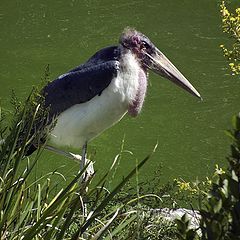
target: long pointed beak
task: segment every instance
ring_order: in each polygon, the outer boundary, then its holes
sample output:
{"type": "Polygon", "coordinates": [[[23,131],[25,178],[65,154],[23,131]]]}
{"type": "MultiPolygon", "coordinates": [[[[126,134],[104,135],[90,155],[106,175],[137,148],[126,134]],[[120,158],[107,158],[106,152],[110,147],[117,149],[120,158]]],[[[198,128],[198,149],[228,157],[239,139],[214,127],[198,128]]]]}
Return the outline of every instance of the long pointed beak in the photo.
{"type": "Polygon", "coordinates": [[[160,75],[170,80],[174,83],[176,84],[187,91],[191,94],[201,99],[202,101],[202,98],[198,91],[192,86],[192,85],[183,75],[170,61],[159,49],[155,48],[155,53],[150,55],[144,51],[144,54],[148,56],[151,60],[151,64],[148,64],[148,66],[151,70],[160,75]]]}

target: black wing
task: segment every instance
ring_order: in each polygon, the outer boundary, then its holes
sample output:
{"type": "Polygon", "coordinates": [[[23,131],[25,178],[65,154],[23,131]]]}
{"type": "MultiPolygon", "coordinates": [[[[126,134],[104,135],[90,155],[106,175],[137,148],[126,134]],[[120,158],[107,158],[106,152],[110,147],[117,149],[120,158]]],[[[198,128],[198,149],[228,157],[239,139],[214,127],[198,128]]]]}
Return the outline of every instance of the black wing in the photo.
{"type": "Polygon", "coordinates": [[[101,64],[102,63],[111,61],[116,60],[118,61],[121,55],[121,52],[119,47],[117,46],[111,46],[102,49],[95,53],[86,63],[82,64],[79,66],[69,71],[69,72],[73,72],[81,70],[89,66],[101,64]]]}
{"type": "Polygon", "coordinates": [[[59,78],[48,84],[43,90],[43,94],[45,97],[45,106],[50,108],[49,116],[51,121],[52,117],[59,114],[74,105],[77,104],[83,103],[88,101],[97,95],[100,95],[105,88],[109,85],[111,81],[117,74],[119,67],[119,62],[116,60],[106,62],[95,65],[91,64],[87,64],[79,70],[72,71],[59,77],[59,78]]]}

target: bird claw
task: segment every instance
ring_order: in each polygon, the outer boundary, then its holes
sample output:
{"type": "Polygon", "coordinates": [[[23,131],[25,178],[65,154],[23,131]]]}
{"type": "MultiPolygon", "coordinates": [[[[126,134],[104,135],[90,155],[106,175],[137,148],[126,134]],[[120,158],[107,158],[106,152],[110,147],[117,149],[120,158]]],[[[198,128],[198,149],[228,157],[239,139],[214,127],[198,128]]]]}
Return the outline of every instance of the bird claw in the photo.
{"type": "MultiPolygon", "coordinates": [[[[94,175],[94,169],[93,162],[90,160],[86,158],[85,161],[86,161],[86,165],[88,165],[85,171],[85,175],[84,179],[87,181],[88,179],[94,175]]],[[[82,160],[82,156],[77,154],[70,153],[70,154],[74,160],[78,161],[76,162],[81,162],[82,160]]]]}
{"type": "Polygon", "coordinates": [[[88,179],[94,175],[94,171],[93,162],[91,160],[87,159],[86,160],[86,164],[88,165],[86,169],[86,179],[88,179]]]}

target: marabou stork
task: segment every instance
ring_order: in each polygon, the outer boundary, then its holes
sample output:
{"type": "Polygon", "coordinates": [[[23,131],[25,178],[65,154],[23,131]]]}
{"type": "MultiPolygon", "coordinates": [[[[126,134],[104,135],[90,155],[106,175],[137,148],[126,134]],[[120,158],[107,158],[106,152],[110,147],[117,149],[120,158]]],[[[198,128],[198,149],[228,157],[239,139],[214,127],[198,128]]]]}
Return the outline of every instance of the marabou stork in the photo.
{"type": "MultiPolygon", "coordinates": [[[[82,158],[80,156],[64,152],[69,156],[82,159],[81,163],[81,170],[84,166],[86,153],[87,143],[101,133],[121,120],[126,113],[133,117],[137,116],[141,111],[147,89],[148,75],[148,70],[151,70],[161,76],[170,80],[193,95],[201,99],[200,94],[180,72],[156,46],[143,34],[131,28],[126,28],[120,36],[119,45],[106,47],[95,53],[88,61],[60,76],[43,88],[43,93],[45,97],[45,106],[49,108],[50,119],[57,119],[55,125],[51,131],[47,148],[59,153],[64,153],[63,151],[49,145],[57,146],[59,148],[66,146],[78,148],[82,148],[82,158]]],[[[28,155],[32,153],[36,148],[33,144],[28,151],[28,155]]]]}

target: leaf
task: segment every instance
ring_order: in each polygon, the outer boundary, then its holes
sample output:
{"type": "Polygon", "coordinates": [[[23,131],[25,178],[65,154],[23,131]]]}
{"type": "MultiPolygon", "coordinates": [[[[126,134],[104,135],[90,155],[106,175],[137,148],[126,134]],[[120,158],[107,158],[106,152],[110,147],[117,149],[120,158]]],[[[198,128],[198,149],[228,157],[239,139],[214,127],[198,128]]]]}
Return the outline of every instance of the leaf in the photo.
{"type": "Polygon", "coordinates": [[[190,229],[189,231],[188,229],[186,236],[186,240],[193,240],[198,238],[199,237],[195,229],[190,229]]]}
{"type": "Polygon", "coordinates": [[[185,233],[187,228],[185,222],[181,219],[175,219],[175,223],[176,221],[178,231],[182,234],[185,233]]]}
{"type": "Polygon", "coordinates": [[[73,201],[71,205],[72,206],[69,213],[68,214],[65,220],[60,232],[57,236],[57,238],[58,240],[63,239],[65,233],[68,229],[71,223],[71,220],[76,209],[77,209],[79,203],[79,199],[77,196],[73,201]]]}
{"type": "Polygon", "coordinates": [[[230,191],[230,195],[233,195],[235,199],[238,199],[239,200],[240,196],[239,198],[240,194],[240,187],[239,185],[240,183],[235,180],[236,179],[230,178],[229,179],[229,185],[230,191]]]}
{"type": "Polygon", "coordinates": [[[214,213],[216,213],[220,212],[220,211],[222,207],[222,199],[218,199],[220,200],[216,201],[213,207],[214,213]]]}
{"type": "Polygon", "coordinates": [[[116,218],[118,214],[119,210],[118,208],[117,210],[113,216],[107,223],[107,224],[102,227],[95,235],[91,240],[97,240],[101,239],[101,238],[103,235],[107,230],[116,218]]]}
{"type": "Polygon", "coordinates": [[[240,130],[240,117],[238,115],[234,115],[236,116],[233,116],[232,120],[232,124],[234,128],[234,129],[239,130],[240,130]]]}
{"type": "Polygon", "coordinates": [[[212,231],[208,232],[209,239],[219,239],[219,238],[221,235],[222,230],[221,223],[217,222],[219,221],[213,220],[211,224],[211,228],[210,230],[212,231]]]}
{"type": "Polygon", "coordinates": [[[225,131],[224,131],[226,135],[227,136],[231,138],[233,140],[235,140],[235,138],[232,132],[233,131],[227,130],[225,131]]]}
{"type": "Polygon", "coordinates": [[[105,240],[112,240],[115,235],[121,232],[123,232],[123,231],[125,228],[126,227],[130,225],[137,217],[137,216],[135,213],[130,219],[126,220],[129,217],[127,216],[125,217],[123,221],[122,220],[120,224],[119,222],[119,224],[111,233],[111,238],[108,236],[105,237],[105,240]]]}

